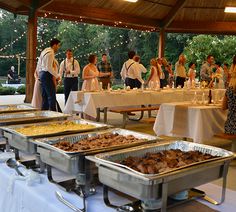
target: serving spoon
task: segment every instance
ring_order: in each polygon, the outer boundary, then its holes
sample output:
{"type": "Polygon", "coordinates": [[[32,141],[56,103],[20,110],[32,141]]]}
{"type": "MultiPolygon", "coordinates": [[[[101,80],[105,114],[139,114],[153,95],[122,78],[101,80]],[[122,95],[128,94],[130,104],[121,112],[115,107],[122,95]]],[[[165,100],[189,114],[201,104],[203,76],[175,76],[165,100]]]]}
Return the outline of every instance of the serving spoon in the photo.
{"type": "Polygon", "coordinates": [[[6,162],[7,166],[11,167],[9,168],[14,168],[19,176],[24,176],[20,170],[18,169],[20,165],[20,163],[16,160],[12,158],[9,158],[6,162]]]}

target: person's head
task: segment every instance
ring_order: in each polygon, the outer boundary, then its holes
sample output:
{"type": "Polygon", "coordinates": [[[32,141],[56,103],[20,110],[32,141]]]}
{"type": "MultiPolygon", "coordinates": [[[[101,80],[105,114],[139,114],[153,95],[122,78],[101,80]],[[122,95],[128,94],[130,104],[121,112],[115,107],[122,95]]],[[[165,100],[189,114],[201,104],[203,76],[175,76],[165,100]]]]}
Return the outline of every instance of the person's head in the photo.
{"type": "Polygon", "coordinates": [[[103,62],[107,62],[107,54],[103,53],[105,54],[102,54],[102,60],[103,62]]]}
{"type": "Polygon", "coordinates": [[[236,90],[236,72],[232,72],[231,75],[230,82],[229,83],[229,87],[232,87],[235,92],[236,90]]]}
{"type": "Polygon", "coordinates": [[[152,58],[150,61],[150,65],[155,66],[157,65],[157,62],[155,58],[152,58]]]}
{"type": "Polygon", "coordinates": [[[140,56],[136,55],[134,57],[134,61],[139,63],[140,61],[140,56]]]}
{"type": "Polygon", "coordinates": [[[15,69],[14,66],[11,66],[11,70],[14,72],[15,69]]]}
{"type": "Polygon", "coordinates": [[[236,65],[236,54],[233,58],[233,65],[236,65]]]}
{"type": "Polygon", "coordinates": [[[88,59],[89,63],[96,64],[97,62],[97,55],[93,54],[92,54],[88,56],[90,57],[88,59]]]}
{"type": "Polygon", "coordinates": [[[157,60],[156,60],[159,65],[162,65],[162,58],[157,58],[157,60]]]}
{"type": "Polygon", "coordinates": [[[160,58],[162,59],[162,63],[166,68],[168,65],[168,63],[165,57],[160,58]]]}
{"type": "Polygon", "coordinates": [[[214,59],[213,54],[212,56],[211,54],[207,56],[207,61],[210,65],[214,64],[214,59]]]}
{"type": "Polygon", "coordinates": [[[55,38],[50,41],[50,47],[55,51],[53,52],[57,52],[60,47],[60,40],[59,40],[55,38]]]}
{"type": "Polygon", "coordinates": [[[66,52],[66,57],[67,59],[71,59],[73,57],[73,53],[71,49],[67,49],[66,52]]]}
{"type": "Polygon", "coordinates": [[[129,51],[128,54],[129,59],[133,59],[136,54],[134,51],[129,51]]]}
{"type": "Polygon", "coordinates": [[[189,68],[194,69],[195,69],[196,66],[195,63],[191,62],[189,64],[189,68]]]}
{"type": "Polygon", "coordinates": [[[178,63],[184,64],[186,62],[186,58],[184,54],[180,54],[179,57],[178,61],[180,62],[178,63]]]}
{"type": "Polygon", "coordinates": [[[216,67],[217,68],[221,67],[221,63],[219,61],[215,63],[216,67]]]}

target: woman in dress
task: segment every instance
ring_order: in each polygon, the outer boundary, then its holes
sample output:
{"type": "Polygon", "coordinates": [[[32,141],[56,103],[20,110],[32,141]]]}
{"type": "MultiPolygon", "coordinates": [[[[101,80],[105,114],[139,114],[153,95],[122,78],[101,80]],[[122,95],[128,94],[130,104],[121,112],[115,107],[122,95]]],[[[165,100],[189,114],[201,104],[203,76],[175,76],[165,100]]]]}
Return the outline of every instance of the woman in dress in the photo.
{"type": "Polygon", "coordinates": [[[35,108],[41,109],[42,107],[42,98],[41,83],[39,77],[38,69],[36,68],[34,75],[35,79],[34,89],[33,93],[33,97],[32,100],[31,105],[35,108]]]}
{"type": "Polygon", "coordinates": [[[220,62],[216,62],[215,64],[216,68],[216,71],[214,76],[215,80],[215,86],[213,87],[217,88],[222,89],[226,88],[224,86],[224,82],[223,78],[224,72],[223,67],[222,69],[221,64],[220,62]]]}
{"type": "Polygon", "coordinates": [[[226,90],[225,97],[224,95],[222,107],[223,110],[227,110],[228,109],[227,119],[225,123],[225,133],[230,134],[236,134],[236,72],[232,72],[230,81],[229,86],[226,90]]]}
{"type": "Polygon", "coordinates": [[[157,63],[155,58],[152,58],[150,61],[151,68],[151,72],[149,77],[147,81],[148,87],[152,89],[159,88],[160,88],[160,71],[158,69],[157,63]]]}
{"type": "Polygon", "coordinates": [[[90,55],[88,59],[89,63],[84,68],[82,74],[83,83],[82,88],[83,91],[98,91],[99,89],[98,77],[110,76],[110,72],[106,73],[99,72],[96,65],[97,61],[97,56],[93,54],[91,55],[90,55]]]}

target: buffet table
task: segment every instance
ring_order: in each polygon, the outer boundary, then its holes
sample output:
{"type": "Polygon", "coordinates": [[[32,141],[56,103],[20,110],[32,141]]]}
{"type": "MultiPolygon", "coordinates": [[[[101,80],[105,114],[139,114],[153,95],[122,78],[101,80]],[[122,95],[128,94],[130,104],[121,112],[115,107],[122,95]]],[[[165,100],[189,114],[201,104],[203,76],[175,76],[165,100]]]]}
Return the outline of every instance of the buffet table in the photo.
{"type": "MultiPolygon", "coordinates": [[[[152,105],[165,103],[176,102],[191,101],[196,93],[198,96],[203,94],[208,95],[209,90],[207,89],[202,90],[198,89],[189,90],[187,89],[166,89],[157,91],[147,90],[142,91],[140,90],[132,90],[128,91],[122,90],[110,91],[92,92],[74,91],[70,93],[67,103],[65,106],[64,113],[71,113],[74,111],[83,112],[95,118],[97,115],[97,108],[105,108],[121,106],[148,105],[152,105]]],[[[220,99],[226,91],[223,89],[218,89],[218,94],[220,99]]]]}
{"type": "Polygon", "coordinates": [[[220,104],[216,105],[197,105],[190,102],[183,102],[181,103],[166,103],[161,105],[157,115],[155,123],[153,128],[155,132],[158,136],[162,135],[171,136],[192,138],[194,142],[201,143],[205,140],[212,138],[214,134],[223,133],[224,131],[224,124],[226,120],[227,116],[227,112],[222,110],[220,104]]]}

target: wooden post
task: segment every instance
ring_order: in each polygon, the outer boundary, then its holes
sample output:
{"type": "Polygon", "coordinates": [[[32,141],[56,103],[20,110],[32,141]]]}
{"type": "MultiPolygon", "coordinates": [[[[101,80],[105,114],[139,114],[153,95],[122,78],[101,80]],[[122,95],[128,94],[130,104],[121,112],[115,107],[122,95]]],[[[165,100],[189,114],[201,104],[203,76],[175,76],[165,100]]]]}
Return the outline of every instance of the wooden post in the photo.
{"type": "Polygon", "coordinates": [[[35,81],[34,76],[34,72],[36,68],[36,55],[37,35],[37,18],[36,11],[35,9],[31,9],[28,19],[28,27],[27,38],[26,57],[26,96],[24,102],[29,103],[31,102],[33,94],[34,83],[35,81]]]}
{"type": "Polygon", "coordinates": [[[163,28],[160,30],[159,37],[159,41],[158,56],[159,58],[164,57],[165,43],[165,31],[163,28]]]}

